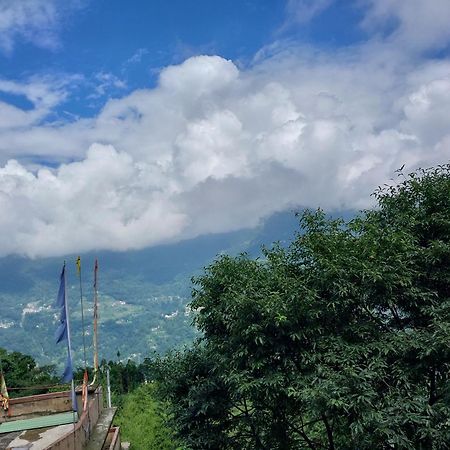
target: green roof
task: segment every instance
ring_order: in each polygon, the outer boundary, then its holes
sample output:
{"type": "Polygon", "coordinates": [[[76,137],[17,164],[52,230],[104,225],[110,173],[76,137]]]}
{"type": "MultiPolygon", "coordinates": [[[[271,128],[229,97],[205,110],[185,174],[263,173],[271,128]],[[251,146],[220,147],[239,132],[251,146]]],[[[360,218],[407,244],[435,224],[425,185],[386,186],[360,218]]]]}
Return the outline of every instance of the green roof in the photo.
{"type": "MultiPolygon", "coordinates": [[[[37,417],[26,419],[16,420],[5,422],[0,424],[0,434],[5,433],[34,429],[52,427],[65,424],[73,423],[74,419],[74,412],[67,412],[37,417]]],[[[75,420],[77,420],[77,416],[75,413],[75,420]]]]}

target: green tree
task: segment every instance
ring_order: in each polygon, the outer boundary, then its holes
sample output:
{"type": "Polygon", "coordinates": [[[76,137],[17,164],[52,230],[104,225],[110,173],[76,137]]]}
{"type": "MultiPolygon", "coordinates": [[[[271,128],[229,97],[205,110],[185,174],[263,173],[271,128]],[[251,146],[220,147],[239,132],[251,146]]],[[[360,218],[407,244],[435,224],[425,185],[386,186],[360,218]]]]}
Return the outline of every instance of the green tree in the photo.
{"type": "Polygon", "coordinates": [[[196,280],[191,307],[198,312],[195,321],[203,335],[192,349],[167,356],[155,362],[161,395],[169,400],[178,435],[193,449],[223,448],[236,449],[450,449],[450,411],[449,407],[450,331],[450,165],[411,173],[398,185],[381,188],[374,194],[379,206],[346,222],[329,218],[321,211],[306,212],[300,216],[301,231],[287,249],[277,246],[264,252],[264,259],[252,260],[245,255],[235,258],[222,256],[196,280]]]}
{"type": "Polygon", "coordinates": [[[3,370],[9,392],[10,397],[19,397],[29,395],[45,393],[49,391],[49,386],[57,384],[59,381],[54,372],[54,366],[38,366],[35,361],[31,356],[23,354],[19,352],[10,352],[0,347],[0,359],[1,369],[3,370]]]}
{"type": "Polygon", "coordinates": [[[122,440],[131,442],[134,449],[139,450],[175,450],[179,448],[172,436],[173,433],[164,425],[165,415],[163,405],[156,400],[153,392],[155,387],[151,384],[147,384],[139,387],[131,393],[125,396],[123,400],[122,405],[115,419],[115,423],[121,427],[122,440]]]}

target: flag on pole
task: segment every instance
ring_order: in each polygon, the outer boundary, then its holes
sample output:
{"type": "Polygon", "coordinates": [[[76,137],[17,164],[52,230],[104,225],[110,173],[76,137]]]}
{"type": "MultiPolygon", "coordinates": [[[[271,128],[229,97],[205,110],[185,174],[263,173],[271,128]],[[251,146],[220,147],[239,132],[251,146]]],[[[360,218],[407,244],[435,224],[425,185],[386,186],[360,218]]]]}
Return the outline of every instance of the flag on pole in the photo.
{"type": "Polygon", "coordinates": [[[64,262],[60,277],[60,284],[57,298],[55,306],[60,309],[60,317],[59,321],[60,323],[56,331],[55,336],[56,343],[67,341],[67,359],[62,379],[63,382],[72,382],[72,406],[74,411],[77,411],[77,405],[73,377],[73,372],[72,353],[70,335],[70,329],[66,288],[65,264],[64,262]]]}
{"type": "Polygon", "coordinates": [[[5,380],[3,373],[4,372],[0,372],[0,407],[5,411],[9,411],[9,397],[5,380]]]}
{"type": "Polygon", "coordinates": [[[64,264],[60,277],[60,285],[56,302],[56,307],[60,309],[60,323],[56,331],[55,335],[56,343],[63,341],[67,341],[68,349],[68,356],[63,376],[63,381],[67,382],[73,379],[73,370],[71,354],[70,342],[68,334],[69,334],[68,313],[66,293],[65,278],[65,266],[64,264]]]}
{"type": "Polygon", "coordinates": [[[77,270],[77,274],[80,275],[81,269],[81,260],[80,256],[78,256],[76,262],[77,270]]]}

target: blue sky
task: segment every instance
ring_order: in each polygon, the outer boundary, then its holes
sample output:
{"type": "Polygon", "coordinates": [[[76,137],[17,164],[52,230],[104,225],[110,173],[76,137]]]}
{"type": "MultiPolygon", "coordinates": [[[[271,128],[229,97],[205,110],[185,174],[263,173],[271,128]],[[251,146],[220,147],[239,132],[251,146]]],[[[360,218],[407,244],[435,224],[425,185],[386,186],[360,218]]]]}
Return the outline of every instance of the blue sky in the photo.
{"type": "MultiPolygon", "coordinates": [[[[153,86],[157,80],[159,71],[166,66],[179,63],[191,56],[201,54],[214,54],[235,61],[242,66],[250,65],[255,54],[262,48],[278,40],[294,41],[329,48],[337,48],[360,41],[366,35],[359,26],[363,10],[354,2],[336,1],[312,20],[296,22],[287,3],[281,0],[237,0],[217,1],[203,0],[189,1],[183,0],[155,1],[137,0],[127,4],[120,0],[96,0],[84,2],[69,9],[61,10],[60,22],[54,26],[51,45],[37,43],[31,39],[16,38],[13,50],[0,52],[0,66],[3,77],[21,80],[38,76],[60,76],[66,74],[77,74],[83,77],[71,96],[58,109],[78,115],[94,115],[102,106],[106,97],[119,96],[138,88],[153,86]],[[104,95],[99,96],[95,89],[106,82],[105,75],[113,77],[105,87],[104,95]]],[[[1,97],[24,108],[33,106],[22,96],[8,96],[4,92],[1,97]]]]}
{"type": "Polygon", "coordinates": [[[372,207],[370,193],[380,184],[391,182],[395,170],[405,164],[405,171],[450,161],[450,26],[450,1],[444,0],[201,0],[141,1],[93,0],[0,0],[0,235],[0,255],[21,254],[36,257],[104,249],[125,251],[197,236],[255,226],[274,213],[288,209],[319,206],[334,211],[372,207]]]}

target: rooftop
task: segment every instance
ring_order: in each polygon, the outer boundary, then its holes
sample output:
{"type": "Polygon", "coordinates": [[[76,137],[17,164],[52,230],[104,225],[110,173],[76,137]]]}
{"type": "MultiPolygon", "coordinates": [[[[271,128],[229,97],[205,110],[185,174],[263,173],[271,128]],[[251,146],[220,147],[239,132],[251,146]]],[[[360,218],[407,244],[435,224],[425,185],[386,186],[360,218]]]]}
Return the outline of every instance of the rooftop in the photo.
{"type": "Polygon", "coordinates": [[[79,415],[72,411],[70,391],[64,391],[11,399],[9,412],[0,416],[0,449],[13,450],[55,450],[62,449],[79,450],[83,449],[96,450],[119,450],[121,445],[119,429],[112,426],[116,410],[115,408],[103,408],[102,388],[99,386],[89,389],[87,410],[83,411],[81,397],[81,391],[77,389],[77,400],[79,415]]]}

